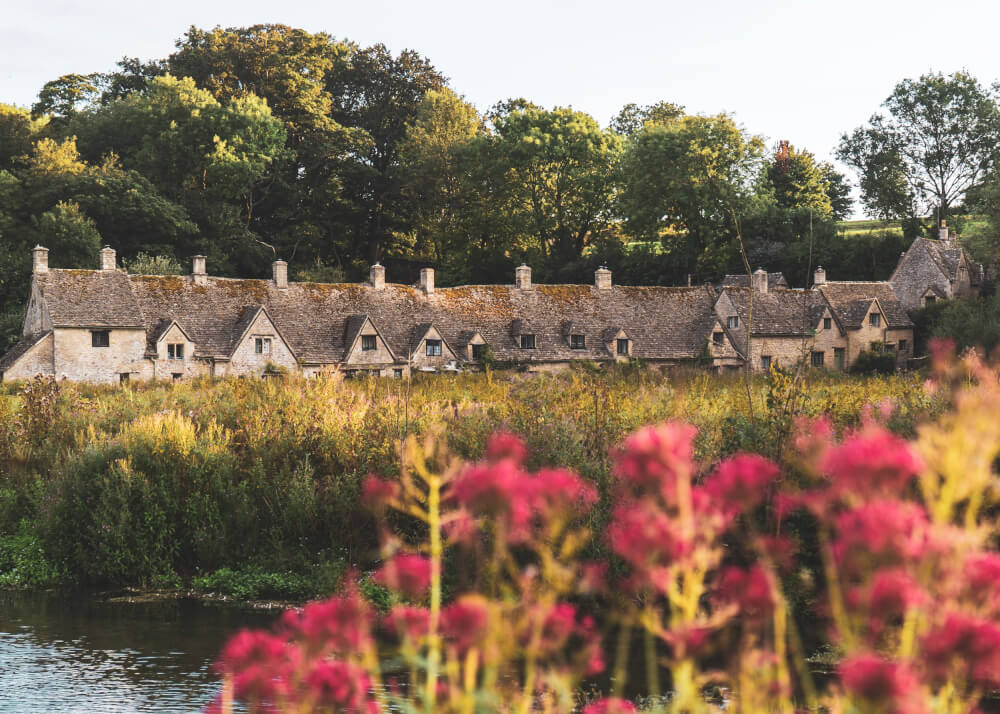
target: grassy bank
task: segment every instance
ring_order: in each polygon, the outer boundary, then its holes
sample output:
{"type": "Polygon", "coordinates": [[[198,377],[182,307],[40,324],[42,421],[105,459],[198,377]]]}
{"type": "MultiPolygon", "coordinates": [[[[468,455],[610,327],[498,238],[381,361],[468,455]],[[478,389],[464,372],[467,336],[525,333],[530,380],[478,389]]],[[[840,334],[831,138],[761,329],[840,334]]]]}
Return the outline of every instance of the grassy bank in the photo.
{"type": "MultiPolygon", "coordinates": [[[[369,473],[392,475],[397,469],[396,447],[404,434],[441,428],[454,452],[467,459],[478,458],[491,431],[504,428],[525,436],[533,466],[564,465],[576,469],[607,495],[610,451],[623,436],[643,424],[677,418],[699,425],[698,457],[708,461],[740,449],[778,455],[796,414],[828,414],[840,428],[856,424],[867,407],[890,399],[897,405],[889,425],[901,434],[912,434],[916,423],[940,408],[924,391],[919,375],[861,378],[819,373],[797,382],[780,375],[753,381],[753,416],[740,378],[688,373],[664,376],[631,367],[606,374],[581,370],[555,376],[505,373],[419,376],[412,381],[234,380],[106,387],[40,382],[2,386],[0,405],[0,586],[37,587],[68,585],[187,587],[245,598],[303,599],[329,592],[349,566],[368,567],[377,559],[376,533],[369,515],[359,504],[360,481],[369,473]]],[[[592,517],[600,530],[608,511],[607,497],[592,517]]]]}

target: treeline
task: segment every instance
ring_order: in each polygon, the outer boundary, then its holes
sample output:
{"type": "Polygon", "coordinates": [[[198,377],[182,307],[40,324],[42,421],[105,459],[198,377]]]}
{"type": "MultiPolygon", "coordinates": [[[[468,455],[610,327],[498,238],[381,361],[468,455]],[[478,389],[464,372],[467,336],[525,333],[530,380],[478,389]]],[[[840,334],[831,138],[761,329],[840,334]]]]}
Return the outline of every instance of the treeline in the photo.
{"type": "MultiPolygon", "coordinates": [[[[293,278],[330,281],[360,279],[374,260],[389,264],[393,280],[409,281],[421,265],[434,265],[440,284],[510,282],[513,266],[527,261],[542,281],[588,281],[599,263],[613,268],[620,283],[673,284],[708,281],[744,268],[738,239],[742,235],[752,266],[784,271],[793,285],[806,285],[810,268],[823,263],[832,278],[884,279],[907,242],[897,233],[838,236],[835,222],[851,213],[850,185],[845,177],[806,150],[780,142],[771,147],[728,115],[694,115],[669,102],[623,108],[606,128],[583,112],[508,98],[481,114],[458,94],[428,59],[409,49],[393,56],[382,44],[368,47],[280,25],[188,30],[169,57],[148,61],[125,57],[111,73],[68,74],[44,84],[31,110],[0,104],[0,352],[16,337],[23,313],[32,244],[46,244],[53,267],[94,265],[100,243],[112,244],[134,272],[181,272],[192,254],[206,254],[212,274],[261,276],[275,256],[291,261],[293,278]]],[[[893,156],[876,149],[854,151],[853,163],[885,177],[893,156]]],[[[859,167],[865,199],[880,186],[859,167]]],[[[881,215],[897,215],[903,203],[887,201],[881,215]]],[[[921,228],[908,222],[908,238],[921,228]]]]}

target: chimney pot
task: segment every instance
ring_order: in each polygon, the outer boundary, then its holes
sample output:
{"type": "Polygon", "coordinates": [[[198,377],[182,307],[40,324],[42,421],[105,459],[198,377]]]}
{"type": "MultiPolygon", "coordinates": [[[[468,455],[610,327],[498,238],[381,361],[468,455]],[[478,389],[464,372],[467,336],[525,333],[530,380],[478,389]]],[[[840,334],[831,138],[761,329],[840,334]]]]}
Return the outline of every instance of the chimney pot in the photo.
{"type": "Polygon", "coordinates": [[[192,277],[195,284],[202,285],[206,284],[207,280],[206,265],[206,256],[202,255],[192,256],[192,277]]]}
{"type": "Polygon", "coordinates": [[[370,283],[373,288],[377,290],[384,289],[385,283],[385,267],[377,262],[370,267],[370,283]]]}
{"type": "Polygon", "coordinates": [[[600,290],[604,290],[611,289],[612,285],[612,272],[607,267],[602,265],[595,272],[595,287],[600,290]]]}
{"type": "Polygon", "coordinates": [[[101,268],[102,271],[116,271],[116,251],[109,246],[104,246],[100,252],[101,268]]]}
{"type": "Polygon", "coordinates": [[[515,269],[515,284],[518,289],[523,290],[529,290],[532,286],[532,272],[530,267],[525,264],[523,264],[515,269]]]}
{"type": "Polygon", "coordinates": [[[431,268],[422,268],[420,274],[420,288],[427,294],[434,293],[434,270],[431,268]]]}
{"type": "Polygon", "coordinates": [[[825,284],[826,280],[825,270],[819,265],[814,272],[814,286],[819,285],[825,284]]]}
{"type": "Polygon", "coordinates": [[[942,220],[940,223],[939,232],[939,240],[943,242],[948,242],[949,238],[949,234],[946,221],[942,220]]]}
{"type": "Polygon", "coordinates": [[[752,286],[754,291],[766,294],[768,291],[768,274],[763,268],[759,268],[752,274],[752,286]]]}
{"type": "Polygon", "coordinates": [[[272,268],[273,282],[278,289],[287,289],[288,285],[287,272],[287,262],[282,260],[277,260],[272,263],[272,268]]]}
{"type": "Polygon", "coordinates": [[[32,252],[33,254],[33,275],[40,275],[47,274],[48,270],[48,249],[39,245],[36,245],[32,252]]]}

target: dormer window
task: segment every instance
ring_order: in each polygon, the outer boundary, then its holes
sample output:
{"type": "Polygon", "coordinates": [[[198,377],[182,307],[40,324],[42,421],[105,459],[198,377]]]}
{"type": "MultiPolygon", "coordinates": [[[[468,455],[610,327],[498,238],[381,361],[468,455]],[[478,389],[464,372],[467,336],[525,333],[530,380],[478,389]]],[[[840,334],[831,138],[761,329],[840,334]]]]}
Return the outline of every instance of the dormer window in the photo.
{"type": "Polygon", "coordinates": [[[442,356],[442,341],[440,340],[429,339],[425,341],[425,352],[426,356],[442,356]]]}
{"type": "Polygon", "coordinates": [[[616,351],[618,355],[627,356],[629,353],[629,340],[626,338],[618,338],[616,341],[616,351]]]}
{"type": "Polygon", "coordinates": [[[109,337],[110,335],[110,330],[96,330],[91,331],[92,341],[92,347],[97,348],[104,348],[109,347],[110,341],[109,337]]]}
{"type": "Polygon", "coordinates": [[[570,337],[570,348],[576,350],[582,350],[586,348],[585,340],[585,336],[581,334],[571,334],[570,337]]]}
{"type": "Polygon", "coordinates": [[[730,329],[735,329],[739,327],[739,316],[730,316],[727,320],[727,327],[730,329]]]}
{"type": "Polygon", "coordinates": [[[184,360],[184,343],[179,344],[167,344],[167,356],[168,360],[184,360]]]}
{"type": "Polygon", "coordinates": [[[875,327],[881,327],[881,315],[878,313],[872,313],[869,317],[869,322],[870,326],[875,327]]]}
{"type": "Polygon", "coordinates": [[[724,344],[724,333],[720,331],[715,331],[712,335],[712,340],[714,345],[720,346],[724,344]]]}
{"type": "Polygon", "coordinates": [[[255,340],[255,353],[258,354],[266,355],[271,353],[271,338],[265,337],[257,337],[255,340]]]}
{"type": "Polygon", "coordinates": [[[361,340],[361,345],[362,351],[373,351],[377,349],[376,335],[362,335],[361,340]]]}
{"type": "Polygon", "coordinates": [[[827,317],[823,319],[823,329],[826,330],[831,330],[832,328],[832,318],[827,317]]]}
{"type": "Polygon", "coordinates": [[[487,345],[485,344],[472,344],[471,349],[472,359],[476,361],[481,361],[485,357],[487,345]]]}
{"type": "Polygon", "coordinates": [[[520,348],[525,350],[532,349],[536,349],[535,340],[535,334],[521,334],[520,337],[520,348]]]}

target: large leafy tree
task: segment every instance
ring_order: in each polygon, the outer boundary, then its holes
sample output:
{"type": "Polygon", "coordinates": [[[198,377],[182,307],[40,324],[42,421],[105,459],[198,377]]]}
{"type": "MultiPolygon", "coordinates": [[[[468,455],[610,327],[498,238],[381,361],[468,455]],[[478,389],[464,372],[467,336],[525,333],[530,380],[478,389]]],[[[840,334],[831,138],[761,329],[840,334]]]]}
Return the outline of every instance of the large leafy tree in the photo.
{"type": "Polygon", "coordinates": [[[734,262],[737,251],[735,240],[737,223],[758,208],[757,182],[762,170],[764,147],[763,139],[747,134],[729,115],[684,116],[672,122],[647,124],[629,140],[623,157],[620,209],[625,219],[626,231],[636,238],[661,241],[674,258],[674,274],[667,277],[674,281],[683,280],[687,273],[706,278],[714,277],[734,262]]]}
{"type": "Polygon", "coordinates": [[[286,133],[281,121],[273,117],[265,101],[253,95],[235,97],[223,105],[208,92],[198,88],[190,78],[179,79],[168,75],[154,78],[146,91],[77,115],[70,128],[78,136],[82,155],[91,162],[100,162],[103,157],[115,156],[125,169],[140,172],[169,200],[184,207],[196,222],[202,235],[213,243],[212,257],[227,256],[231,267],[251,271],[262,266],[258,251],[247,249],[260,246],[266,232],[257,230],[257,204],[261,194],[266,193],[275,169],[286,159],[286,133]]]}
{"type": "Polygon", "coordinates": [[[503,106],[491,116],[492,132],[481,139],[480,151],[498,197],[507,213],[516,242],[524,250],[538,254],[553,272],[568,261],[580,258],[590,236],[609,220],[614,190],[614,170],[620,155],[622,141],[616,133],[603,129],[587,114],[567,108],[544,109],[515,103],[503,106]]]}
{"type": "Polygon", "coordinates": [[[444,268],[443,280],[460,279],[468,273],[462,268],[466,257],[467,237],[463,220],[467,211],[469,188],[467,176],[467,162],[469,143],[483,130],[483,122],[475,108],[449,89],[427,91],[414,121],[408,128],[400,149],[403,194],[413,205],[412,220],[413,254],[427,255],[440,267],[444,268]]]}
{"type": "Polygon", "coordinates": [[[326,87],[333,99],[332,118],[341,125],[363,132],[366,140],[354,153],[355,161],[345,167],[343,179],[347,213],[343,218],[352,236],[351,252],[357,260],[377,261],[394,248],[394,236],[405,233],[410,224],[409,205],[403,194],[400,166],[400,151],[407,134],[407,127],[416,120],[426,93],[444,88],[445,79],[426,58],[411,50],[405,50],[395,57],[382,44],[354,51],[348,62],[333,67],[326,77],[326,87]]]}
{"type": "Polygon", "coordinates": [[[939,208],[942,218],[994,169],[1000,139],[1000,113],[992,96],[975,78],[962,71],[949,75],[932,73],[900,82],[883,104],[886,114],[874,114],[867,124],[843,135],[837,152],[839,158],[858,172],[863,201],[869,212],[881,217],[908,217],[939,208]]]}

